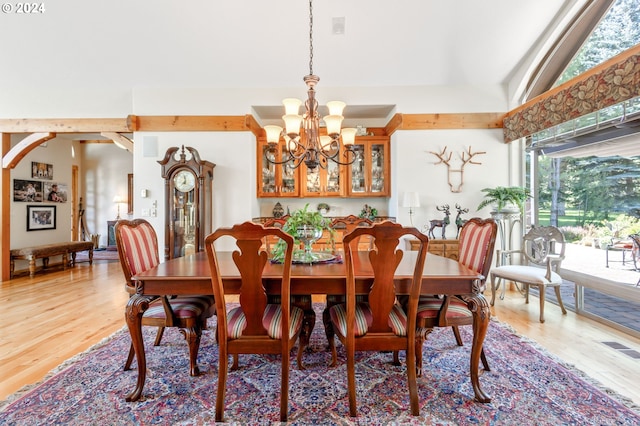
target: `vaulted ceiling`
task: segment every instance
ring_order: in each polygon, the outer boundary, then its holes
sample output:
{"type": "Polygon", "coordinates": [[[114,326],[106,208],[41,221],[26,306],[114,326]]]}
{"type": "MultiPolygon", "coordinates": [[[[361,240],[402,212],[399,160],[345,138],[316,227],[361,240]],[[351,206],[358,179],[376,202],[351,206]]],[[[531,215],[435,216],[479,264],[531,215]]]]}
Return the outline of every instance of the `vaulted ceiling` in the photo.
{"type": "MultiPolygon", "coordinates": [[[[146,87],[207,88],[226,87],[299,87],[309,70],[309,2],[301,0],[193,0],[189,1],[161,0],[88,2],[84,0],[44,2],[45,12],[36,14],[4,13],[0,27],[1,52],[0,87],[18,90],[22,87],[91,88],[132,89],[146,87]]],[[[313,5],[314,20],[313,35],[314,52],[313,72],[321,77],[321,85],[340,87],[463,85],[495,85],[516,86],[523,79],[566,23],[588,0],[406,0],[394,2],[386,0],[316,0],[313,5]],[[344,18],[343,34],[335,34],[334,18],[344,18]]]]}

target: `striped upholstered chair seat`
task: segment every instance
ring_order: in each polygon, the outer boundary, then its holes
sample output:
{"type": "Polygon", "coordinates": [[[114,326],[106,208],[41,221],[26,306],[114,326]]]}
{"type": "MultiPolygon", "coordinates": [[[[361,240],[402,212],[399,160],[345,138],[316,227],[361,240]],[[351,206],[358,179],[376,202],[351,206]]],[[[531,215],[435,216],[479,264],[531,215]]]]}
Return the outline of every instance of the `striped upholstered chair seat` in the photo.
{"type": "MultiPolygon", "coordinates": [[[[282,334],[282,309],[280,304],[267,304],[265,311],[262,318],[262,324],[271,339],[280,339],[282,334]]],[[[227,318],[228,338],[232,340],[241,338],[244,331],[247,325],[247,321],[244,313],[241,307],[236,307],[227,312],[227,318]]],[[[289,339],[299,333],[303,323],[304,315],[304,311],[296,306],[291,306],[290,312],[289,339]]]]}
{"type": "MultiPolygon", "coordinates": [[[[419,301],[417,315],[419,319],[432,319],[437,318],[442,307],[444,300],[445,299],[433,296],[422,296],[419,301]]],[[[462,318],[472,318],[472,312],[467,308],[467,303],[457,297],[450,298],[448,307],[445,314],[447,319],[462,318]]]]}
{"type": "MultiPolygon", "coordinates": [[[[365,336],[373,322],[373,314],[370,305],[365,302],[356,303],[355,317],[356,319],[355,336],[360,337],[365,336]]],[[[394,304],[389,315],[388,325],[396,336],[407,336],[407,316],[403,308],[398,304],[394,304]]],[[[333,324],[338,327],[338,331],[341,335],[345,336],[347,331],[346,308],[346,304],[340,304],[330,307],[330,317],[333,324]]]]}
{"type": "MultiPolygon", "coordinates": [[[[168,302],[175,318],[182,319],[189,319],[187,318],[197,319],[203,317],[210,317],[215,314],[215,302],[213,296],[178,296],[173,298],[168,298],[168,302]]],[[[143,313],[143,318],[166,319],[167,314],[162,299],[156,299],[150,303],[149,308],[143,313]]]]}

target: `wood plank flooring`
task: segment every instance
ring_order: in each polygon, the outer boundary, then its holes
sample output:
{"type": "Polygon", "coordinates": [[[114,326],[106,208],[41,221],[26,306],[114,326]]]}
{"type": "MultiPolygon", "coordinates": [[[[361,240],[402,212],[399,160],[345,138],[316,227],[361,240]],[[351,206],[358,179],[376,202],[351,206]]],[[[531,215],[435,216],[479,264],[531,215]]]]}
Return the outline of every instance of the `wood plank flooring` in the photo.
{"type": "MultiPolygon", "coordinates": [[[[37,275],[33,278],[23,277],[2,283],[0,287],[0,305],[3,311],[0,320],[0,401],[24,386],[41,381],[50,370],[69,358],[83,351],[124,326],[124,308],[129,296],[124,290],[124,279],[118,262],[96,261],[92,266],[83,262],[73,268],[37,275]]],[[[549,304],[545,310],[546,321],[543,325],[538,322],[538,301],[534,297],[528,306],[520,294],[509,291],[504,301],[497,300],[494,314],[498,319],[509,324],[519,333],[536,341],[550,352],[580,369],[610,388],[640,404],[640,361],[601,342],[616,341],[640,353],[640,340],[570,312],[564,317],[557,306],[549,304]]]]}

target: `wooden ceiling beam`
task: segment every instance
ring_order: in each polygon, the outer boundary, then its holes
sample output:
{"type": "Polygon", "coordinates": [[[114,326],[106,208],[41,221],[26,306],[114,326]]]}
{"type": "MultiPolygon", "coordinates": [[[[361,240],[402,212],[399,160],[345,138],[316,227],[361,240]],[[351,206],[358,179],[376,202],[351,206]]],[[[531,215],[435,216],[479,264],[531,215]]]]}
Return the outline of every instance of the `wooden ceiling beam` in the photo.
{"type": "MultiPolygon", "coordinates": [[[[401,114],[401,123],[396,130],[421,130],[444,129],[497,129],[502,128],[502,119],[506,113],[435,113],[431,114],[401,114]]],[[[396,115],[390,121],[390,123],[397,121],[396,115]]]]}
{"type": "Polygon", "coordinates": [[[104,131],[127,133],[135,130],[135,116],[130,116],[125,118],[75,118],[71,119],[67,118],[47,119],[32,118],[24,119],[0,119],[0,133],[28,133],[41,132],[64,133],[98,133],[104,131]]]}
{"type": "Polygon", "coordinates": [[[133,153],[134,143],[133,141],[125,136],[115,132],[101,132],[101,135],[108,138],[112,140],[114,144],[121,148],[126,150],[131,153],[133,153]]]}
{"type": "Polygon", "coordinates": [[[246,116],[137,116],[137,131],[248,131],[246,116]]]}
{"type": "Polygon", "coordinates": [[[57,135],[54,133],[32,133],[26,137],[7,152],[7,154],[3,156],[2,163],[3,169],[13,169],[20,161],[23,158],[30,152],[48,140],[52,139],[57,135]]]}

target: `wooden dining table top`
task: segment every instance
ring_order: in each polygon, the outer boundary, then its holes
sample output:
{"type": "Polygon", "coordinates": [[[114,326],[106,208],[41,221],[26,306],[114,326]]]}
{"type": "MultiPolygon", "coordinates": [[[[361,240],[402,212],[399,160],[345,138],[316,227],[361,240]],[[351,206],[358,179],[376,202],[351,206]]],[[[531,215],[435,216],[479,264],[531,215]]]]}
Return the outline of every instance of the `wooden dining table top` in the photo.
{"type": "MultiPolygon", "coordinates": [[[[133,277],[137,281],[143,283],[143,294],[161,295],[166,294],[212,294],[208,259],[204,251],[192,255],[171,259],[133,277]]],[[[470,294],[478,291],[472,283],[482,276],[457,261],[432,254],[427,254],[423,274],[422,292],[426,294],[470,294]]],[[[291,272],[291,294],[337,294],[344,293],[346,273],[345,264],[340,262],[329,262],[318,264],[293,264],[291,272]]],[[[232,259],[230,251],[217,252],[218,261],[225,288],[229,293],[233,293],[235,288],[240,282],[240,274],[232,259]]],[[[398,293],[403,293],[407,289],[413,273],[413,261],[418,252],[406,251],[395,275],[395,281],[398,293]]],[[[366,285],[373,280],[373,271],[366,250],[354,253],[354,271],[357,285],[366,285]]],[[[277,292],[279,288],[279,279],[282,275],[282,264],[267,262],[263,276],[267,292],[277,292]]]]}

